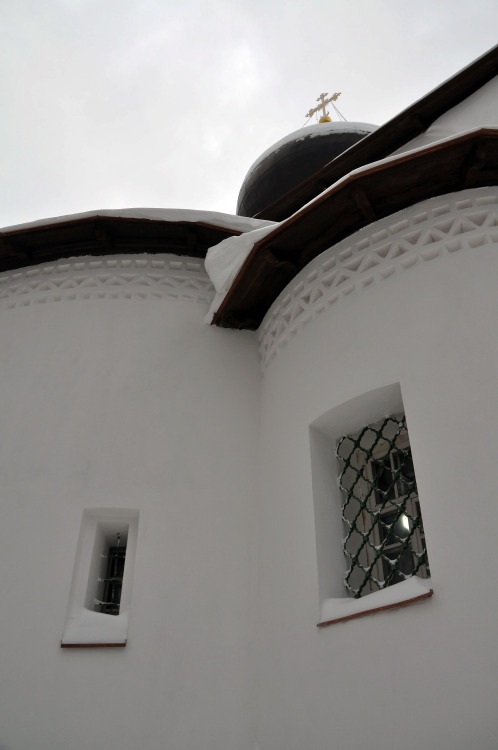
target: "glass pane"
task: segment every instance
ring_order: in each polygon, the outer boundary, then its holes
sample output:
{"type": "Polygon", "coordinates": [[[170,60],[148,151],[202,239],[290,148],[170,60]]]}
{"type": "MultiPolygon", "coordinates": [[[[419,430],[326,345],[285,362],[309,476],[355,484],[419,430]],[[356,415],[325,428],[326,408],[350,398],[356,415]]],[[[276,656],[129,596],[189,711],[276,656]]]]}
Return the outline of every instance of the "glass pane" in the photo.
{"type": "Polygon", "coordinates": [[[412,492],[417,492],[416,482],[411,450],[409,449],[402,451],[396,451],[393,455],[393,468],[399,470],[399,478],[397,484],[398,492],[401,496],[410,494],[412,492]]]}
{"type": "Polygon", "coordinates": [[[395,485],[388,455],[386,459],[381,461],[372,460],[371,465],[372,475],[372,479],[375,489],[375,498],[377,506],[378,505],[382,504],[387,500],[391,499],[395,497],[395,485]]]}
{"type": "Polygon", "coordinates": [[[104,593],[100,611],[106,614],[119,615],[122,585],[126,554],[126,547],[111,547],[108,551],[108,562],[106,576],[104,580],[104,593]]]}
{"type": "Polygon", "coordinates": [[[415,562],[413,556],[409,550],[405,550],[405,552],[401,555],[401,548],[384,550],[383,565],[385,580],[390,575],[393,569],[396,569],[388,585],[392,585],[405,580],[405,576],[408,577],[414,574],[415,566],[415,562]],[[396,562],[393,567],[385,558],[396,562]]]}
{"type": "Polygon", "coordinates": [[[414,506],[415,518],[419,518],[420,520],[418,527],[419,530],[422,538],[424,538],[424,533],[423,522],[420,509],[420,504],[418,500],[414,502],[414,506]]]}
{"type": "Polygon", "coordinates": [[[397,519],[398,511],[387,512],[382,514],[378,524],[379,528],[380,538],[381,543],[385,541],[388,544],[394,544],[405,539],[410,536],[411,530],[411,522],[407,515],[403,513],[397,519]]]}

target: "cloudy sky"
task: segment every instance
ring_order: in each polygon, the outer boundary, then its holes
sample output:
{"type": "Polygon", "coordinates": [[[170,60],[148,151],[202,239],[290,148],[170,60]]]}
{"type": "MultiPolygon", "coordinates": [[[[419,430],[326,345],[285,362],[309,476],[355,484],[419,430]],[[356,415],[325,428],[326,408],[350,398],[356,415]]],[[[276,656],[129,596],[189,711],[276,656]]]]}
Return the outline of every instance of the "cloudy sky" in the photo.
{"type": "Polygon", "coordinates": [[[0,226],[92,209],[132,207],[179,207],[234,212],[240,184],[254,159],[271,144],[304,124],[305,115],[321,92],[342,92],[337,105],[348,120],[381,124],[493,46],[497,42],[498,4],[492,0],[195,0],[0,0],[0,87],[2,111],[0,122],[0,226]]]}

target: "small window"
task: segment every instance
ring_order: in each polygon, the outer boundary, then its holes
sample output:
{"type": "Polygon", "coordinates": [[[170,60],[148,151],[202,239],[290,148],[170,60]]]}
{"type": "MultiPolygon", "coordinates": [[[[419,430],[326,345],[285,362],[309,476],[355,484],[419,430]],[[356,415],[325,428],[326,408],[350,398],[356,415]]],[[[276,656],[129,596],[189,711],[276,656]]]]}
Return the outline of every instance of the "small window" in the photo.
{"type": "Polygon", "coordinates": [[[66,648],[88,646],[126,646],[130,612],[133,576],[136,553],[139,514],[137,510],[111,508],[94,508],[84,510],[77,544],[72,578],[61,646],[66,648]]]}
{"type": "Polygon", "coordinates": [[[414,576],[427,579],[430,575],[420,504],[405,415],[389,417],[375,424],[364,427],[358,434],[345,436],[338,441],[337,454],[342,464],[340,486],[344,496],[342,515],[346,532],[343,545],[348,564],[345,580],[345,585],[349,593],[357,598],[393,585],[414,576]]]}

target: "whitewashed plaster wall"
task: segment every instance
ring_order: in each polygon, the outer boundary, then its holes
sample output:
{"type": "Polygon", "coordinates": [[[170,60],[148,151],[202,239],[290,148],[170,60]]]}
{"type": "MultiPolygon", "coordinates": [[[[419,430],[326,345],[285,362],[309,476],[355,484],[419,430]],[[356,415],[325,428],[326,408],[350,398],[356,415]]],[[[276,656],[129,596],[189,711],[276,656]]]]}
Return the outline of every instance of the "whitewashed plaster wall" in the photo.
{"type": "MultiPolygon", "coordinates": [[[[498,256],[498,193],[493,187],[433,199],[369,227],[315,259],[285,290],[261,326],[261,349],[265,366],[262,397],[261,484],[259,519],[258,630],[258,739],[260,750],[343,750],[347,748],[465,750],[471,746],[486,750],[497,747],[498,609],[494,555],[498,517],[496,498],[496,456],[498,452],[498,347],[496,343],[498,256]],[[416,605],[318,629],[319,599],[310,452],[309,427],[319,416],[361,394],[398,382],[401,386],[418,481],[435,596],[416,605]]],[[[344,571],[335,569],[331,573],[338,581],[344,571]]]]}
{"type": "Polygon", "coordinates": [[[126,256],[103,259],[77,259],[7,274],[0,279],[0,413],[2,428],[0,463],[2,482],[0,538],[1,599],[0,700],[0,747],[4,750],[126,750],[251,748],[250,575],[254,541],[255,449],[260,374],[255,335],[217,330],[202,323],[212,291],[201,261],[157,256],[126,256]],[[114,649],[60,649],[60,642],[82,513],[87,508],[137,508],[140,514],[128,646],[114,649]]]}
{"type": "Polygon", "coordinates": [[[428,145],[428,144],[475,128],[486,127],[498,127],[498,77],[495,77],[467,98],[435,120],[425,132],[405,144],[393,153],[400,153],[428,145]]]}

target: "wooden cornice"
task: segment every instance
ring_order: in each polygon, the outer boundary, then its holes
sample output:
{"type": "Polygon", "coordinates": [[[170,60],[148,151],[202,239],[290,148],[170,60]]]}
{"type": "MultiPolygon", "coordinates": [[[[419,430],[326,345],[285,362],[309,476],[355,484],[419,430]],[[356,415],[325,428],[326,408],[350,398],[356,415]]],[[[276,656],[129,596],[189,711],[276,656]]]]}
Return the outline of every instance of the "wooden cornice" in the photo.
{"type": "Polygon", "coordinates": [[[213,320],[213,324],[222,327],[249,328],[256,329],[272,303],[293,277],[317,255],[368,224],[428,198],[472,187],[480,187],[498,184],[498,130],[483,128],[444,141],[373,164],[345,177],[309,204],[280,224],[253,247],[213,320]]]}
{"type": "Polygon", "coordinates": [[[208,249],[229,237],[240,235],[239,230],[225,228],[202,222],[170,221],[93,215],[81,218],[76,217],[63,221],[40,225],[25,225],[0,232],[0,271],[57,260],[65,257],[90,255],[97,256],[127,253],[170,253],[193,257],[204,258],[208,249]]]}

